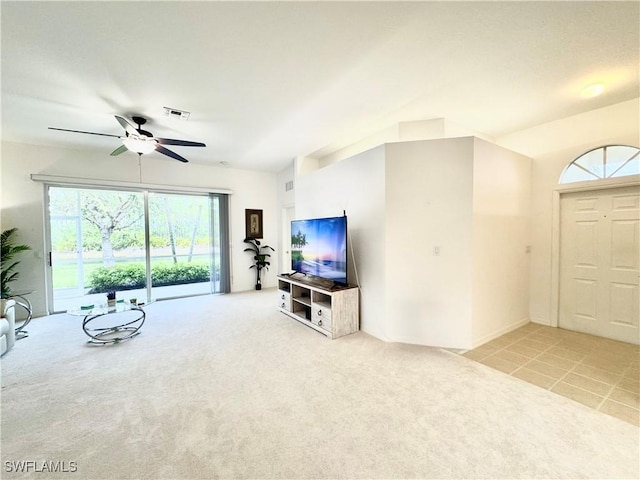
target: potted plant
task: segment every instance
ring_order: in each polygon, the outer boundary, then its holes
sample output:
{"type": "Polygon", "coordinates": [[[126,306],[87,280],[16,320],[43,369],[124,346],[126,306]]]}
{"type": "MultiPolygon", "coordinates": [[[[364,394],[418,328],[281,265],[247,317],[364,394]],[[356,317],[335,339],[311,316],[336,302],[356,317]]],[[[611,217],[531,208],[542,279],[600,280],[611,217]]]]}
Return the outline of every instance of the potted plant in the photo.
{"type": "Polygon", "coordinates": [[[16,245],[15,235],[18,229],[12,228],[2,232],[0,239],[0,297],[5,299],[11,296],[11,290],[9,286],[10,282],[14,281],[19,277],[19,273],[15,270],[20,261],[12,261],[15,256],[21,252],[32,249],[27,245],[16,245]]]}
{"type": "Polygon", "coordinates": [[[253,254],[254,264],[248,268],[256,268],[256,281],[255,290],[261,290],[261,271],[264,267],[267,271],[270,263],[267,259],[270,258],[270,254],[265,252],[269,250],[275,251],[273,248],[267,245],[262,245],[258,239],[247,238],[243,241],[251,246],[244,249],[245,252],[249,252],[253,254]]]}

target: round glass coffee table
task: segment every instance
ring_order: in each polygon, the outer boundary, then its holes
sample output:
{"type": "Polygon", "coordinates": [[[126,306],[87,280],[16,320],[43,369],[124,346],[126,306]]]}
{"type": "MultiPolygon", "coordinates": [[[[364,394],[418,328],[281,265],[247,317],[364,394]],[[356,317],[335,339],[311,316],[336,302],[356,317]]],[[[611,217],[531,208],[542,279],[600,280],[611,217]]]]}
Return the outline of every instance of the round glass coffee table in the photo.
{"type": "Polygon", "coordinates": [[[66,312],[71,315],[84,317],[82,327],[84,331],[90,338],[87,343],[101,345],[118,343],[132,338],[140,333],[140,329],[144,323],[146,315],[143,309],[139,306],[132,305],[127,302],[118,302],[115,306],[110,307],[105,304],[96,306],[92,305],[71,309],[66,312]]]}

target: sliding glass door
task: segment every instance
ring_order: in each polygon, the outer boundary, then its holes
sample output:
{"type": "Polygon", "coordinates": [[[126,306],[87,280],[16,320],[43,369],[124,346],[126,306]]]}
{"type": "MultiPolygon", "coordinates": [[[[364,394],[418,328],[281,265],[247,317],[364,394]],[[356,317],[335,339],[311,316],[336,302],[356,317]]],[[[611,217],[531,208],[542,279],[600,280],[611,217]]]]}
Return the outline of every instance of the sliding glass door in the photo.
{"type": "Polygon", "coordinates": [[[210,198],[206,196],[189,196],[176,194],[150,193],[148,198],[150,226],[150,257],[152,297],[156,299],[188,295],[212,293],[212,274],[215,278],[216,267],[215,259],[212,255],[212,237],[210,215],[210,198]]]}
{"type": "Polygon", "coordinates": [[[136,298],[138,302],[225,291],[220,280],[228,274],[219,269],[228,262],[221,260],[221,233],[220,196],[203,194],[198,195],[48,186],[49,207],[50,279],[50,311],[58,312],[82,305],[102,303],[107,292],[115,291],[118,298],[129,299],[136,298]]]}

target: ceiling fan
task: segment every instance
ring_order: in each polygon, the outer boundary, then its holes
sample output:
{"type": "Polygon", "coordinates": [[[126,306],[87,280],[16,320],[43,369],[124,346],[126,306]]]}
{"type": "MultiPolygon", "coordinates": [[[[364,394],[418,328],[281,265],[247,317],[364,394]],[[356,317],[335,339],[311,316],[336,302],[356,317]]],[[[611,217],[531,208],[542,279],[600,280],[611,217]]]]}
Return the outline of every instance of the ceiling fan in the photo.
{"type": "Polygon", "coordinates": [[[111,156],[119,155],[128,150],[132,151],[140,155],[156,151],[182,162],[188,162],[188,160],[174,152],[164,147],[163,145],[188,146],[197,147],[205,147],[205,143],[155,137],[149,132],[141,128],[148,121],[144,118],[139,116],[133,116],[132,120],[137,124],[137,128],[130,122],[122,116],[115,115],[116,119],[125,130],[125,136],[109,134],[66,129],[51,127],[47,128],[54,130],[104,136],[119,138],[123,144],[111,152],[111,156]]]}

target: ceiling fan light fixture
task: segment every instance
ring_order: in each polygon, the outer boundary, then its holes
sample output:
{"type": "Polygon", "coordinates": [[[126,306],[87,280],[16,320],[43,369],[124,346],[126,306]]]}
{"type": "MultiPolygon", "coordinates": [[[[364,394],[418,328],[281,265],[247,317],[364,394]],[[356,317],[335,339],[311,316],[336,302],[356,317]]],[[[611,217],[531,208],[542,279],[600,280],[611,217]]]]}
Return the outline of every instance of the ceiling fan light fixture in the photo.
{"type": "Polygon", "coordinates": [[[117,156],[128,150],[140,154],[146,154],[155,151],[161,154],[184,163],[188,163],[187,159],[165,147],[165,145],[170,145],[190,147],[206,147],[205,143],[184,140],[154,137],[152,133],[142,129],[142,127],[147,121],[144,117],[134,116],[132,118],[138,126],[137,129],[128,119],[115,114],[115,118],[125,131],[125,136],[103,133],[74,130],[49,127],[49,129],[70,132],[119,138],[122,141],[122,145],[111,152],[111,156],[117,156]]]}
{"type": "Polygon", "coordinates": [[[156,142],[153,140],[148,140],[137,138],[128,137],[122,140],[123,144],[127,147],[128,150],[141,154],[146,154],[150,153],[156,149],[156,142]]]}

